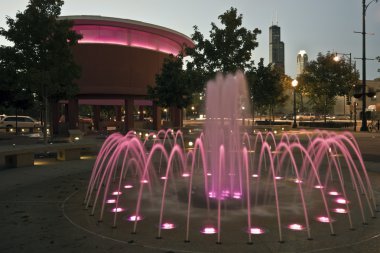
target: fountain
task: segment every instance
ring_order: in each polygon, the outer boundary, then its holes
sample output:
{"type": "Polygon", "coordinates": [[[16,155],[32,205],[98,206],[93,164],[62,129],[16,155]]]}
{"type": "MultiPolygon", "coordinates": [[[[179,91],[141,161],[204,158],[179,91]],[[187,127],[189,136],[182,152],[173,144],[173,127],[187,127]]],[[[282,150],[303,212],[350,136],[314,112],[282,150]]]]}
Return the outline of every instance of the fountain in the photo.
{"type": "Polygon", "coordinates": [[[224,77],[220,75],[208,83],[206,101],[207,118],[202,132],[192,140],[192,147],[188,146],[188,136],[180,131],[164,130],[141,137],[141,133],[129,132],[124,136],[118,133],[109,136],[103,145],[95,163],[83,204],[98,221],[116,228],[124,233],[141,234],[145,237],[190,242],[203,242],[209,238],[218,244],[242,241],[251,244],[262,235],[268,240],[283,242],[301,238],[310,239],[346,232],[368,222],[368,217],[376,217],[376,199],[357,144],[352,135],[347,132],[339,134],[324,131],[302,132],[298,134],[286,133],[277,136],[270,132],[253,134],[242,130],[243,126],[241,120],[246,112],[248,98],[244,75],[238,73],[224,77]]]}

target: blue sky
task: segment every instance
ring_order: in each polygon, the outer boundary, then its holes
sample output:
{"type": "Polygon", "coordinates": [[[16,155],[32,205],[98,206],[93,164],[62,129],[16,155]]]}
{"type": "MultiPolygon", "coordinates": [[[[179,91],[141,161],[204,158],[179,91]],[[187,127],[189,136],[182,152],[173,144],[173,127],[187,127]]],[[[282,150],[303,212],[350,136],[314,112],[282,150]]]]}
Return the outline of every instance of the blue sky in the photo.
{"type": "MultiPolygon", "coordinates": [[[[278,24],[281,28],[281,37],[285,44],[285,57],[286,73],[295,78],[296,70],[296,55],[301,50],[306,50],[310,59],[315,59],[318,52],[324,52],[331,51],[343,53],[352,53],[353,57],[362,58],[362,45],[361,34],[353,33],[361,30],[362,25],[361,20],[361,0],[192,0],[188,1],[178,0],[66,0],[62,10],[62,15],[97,15],[131,19],[137,20],[170,28],[189,36],[193,33],[193,26],[197,25],[202,33],[207,36],[211,27],[209,23],[214,22],[218,23],[217,17],[232,6],[237,8],[239,13],[243,13],[243,25],[249,29],[260,28],[262,32],[258,39],[259,46],[254,52],[254,58],[257,63],[262,56],[268,64],[269,53],[268,38],[269,27],[274,21],[277,12],[278,24]]],[[[380,2],[371,4],[367,11],[367,32],[375,35],[367,35],[367,58],[374,58],[380,55],[380,2]]],[[[6,15],[14,17],[17,10],[24,10],[29,0],[0,0],[0,26],[4,28],[6,15]]],[[[367,61],[367,79],[371,80],[379,76],[380,65],[379,61],[367,61]]],[[[361,60],[356,60],[357,66],[361,71],[361,60]]],[[[0,44],[8,44],[4,39],[0,37],[0,44]]]]}

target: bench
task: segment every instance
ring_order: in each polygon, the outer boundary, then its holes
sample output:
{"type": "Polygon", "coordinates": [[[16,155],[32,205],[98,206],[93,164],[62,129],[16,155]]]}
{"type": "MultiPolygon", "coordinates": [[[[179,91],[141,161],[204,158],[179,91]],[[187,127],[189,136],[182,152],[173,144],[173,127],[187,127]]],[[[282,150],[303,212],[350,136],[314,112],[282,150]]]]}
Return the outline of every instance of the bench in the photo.
{"type": "Polygon", "coordinates": [[[34,155],[38,153],[53,152],[57,152],[57,160],[61,161],[78,160],[80,159],[82,149],[90,148],[94,146],[94,144],[88,143],[63,143],[59,144],[39,145],[40,144],[32,145],[27,145],[0,147],[0,168],[15,168],[33,166],[34,164],[34,155]]]}
{"type": "Polygon", "coordinates": [[[257,125],[253,126],[253,131],[254,133],[261,132],[275,132],[280,133],[285,131],[289,131],[291,128],[291,126],[289,125],[257,125]]]}

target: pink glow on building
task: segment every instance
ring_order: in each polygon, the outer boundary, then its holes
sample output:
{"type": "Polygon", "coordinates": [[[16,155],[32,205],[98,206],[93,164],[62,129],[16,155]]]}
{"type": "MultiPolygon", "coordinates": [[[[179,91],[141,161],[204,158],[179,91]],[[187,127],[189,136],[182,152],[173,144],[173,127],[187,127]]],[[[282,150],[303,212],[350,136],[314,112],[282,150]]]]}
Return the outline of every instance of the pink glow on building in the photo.
{"type": "Polygon", "coordinates": [[[115,27],[104,25],[82,25],[76,24],[73,28],[76,32],[80,33],[83,37],[79,42],[81,44],[108,44],[126,46],[140,48],[162,52],[168,54],[178,55],[178,53],[182,50],[182,46],[177,42],[159,34],[151,33],[127,27],[115,27]]]}

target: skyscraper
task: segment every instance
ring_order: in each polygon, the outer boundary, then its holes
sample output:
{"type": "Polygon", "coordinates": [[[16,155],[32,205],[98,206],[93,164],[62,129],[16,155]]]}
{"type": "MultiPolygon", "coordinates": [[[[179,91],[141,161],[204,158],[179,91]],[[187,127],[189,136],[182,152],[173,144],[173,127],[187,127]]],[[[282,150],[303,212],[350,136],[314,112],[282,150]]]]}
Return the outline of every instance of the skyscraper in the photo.
{"type": "Polygon", "coordinates": [[[278,68],[283,72],[285,72],[285,64],[284,60],[285,56],[284,49],[284,42],[281,41],[281,30],[279,26],[277,25],[272,25],[269,29],[269,62],[273,64],[276,68],[278,68]]]}
{"type": "Polygon", "coordinates": [[[300,51],[297,56],[297,75],[301,75],[303,72],[308,61],[308,56],[305,50],[300,50],[300,51]]]}

